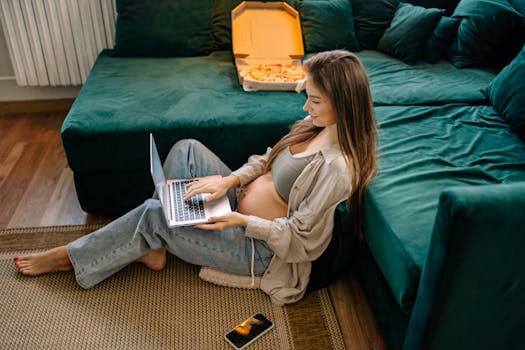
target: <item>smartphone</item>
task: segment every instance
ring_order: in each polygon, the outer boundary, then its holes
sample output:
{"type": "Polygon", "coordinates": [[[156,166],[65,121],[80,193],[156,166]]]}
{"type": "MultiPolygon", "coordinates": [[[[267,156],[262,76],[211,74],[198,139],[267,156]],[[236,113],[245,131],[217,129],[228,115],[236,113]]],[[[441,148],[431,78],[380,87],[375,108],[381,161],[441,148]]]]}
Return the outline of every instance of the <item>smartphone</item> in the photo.
{"type": "Polygon", "coordinates": [[[236,349],[244,349],[253,342],[259,337],[268,331],[273,327],[273,323],[269,320],[261,313],[256,313],[238,325],[233,329],[225,335],[226,341],[232,345],[236,349]]]}

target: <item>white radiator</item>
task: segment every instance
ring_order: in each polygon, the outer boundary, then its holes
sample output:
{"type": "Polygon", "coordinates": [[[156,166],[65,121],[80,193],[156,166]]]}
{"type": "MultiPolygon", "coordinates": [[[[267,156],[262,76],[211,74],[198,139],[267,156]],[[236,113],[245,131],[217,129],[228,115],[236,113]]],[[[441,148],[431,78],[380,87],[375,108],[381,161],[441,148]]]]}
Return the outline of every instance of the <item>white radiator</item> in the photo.
{"type": "Polygon", "coordinates": [[[1,17],[4,33],[18,86],[70,86],[83,84],[96,58],[102,49],[113,47],[114,42],[116,11],[114,0],[0,0],[1,17]]]}

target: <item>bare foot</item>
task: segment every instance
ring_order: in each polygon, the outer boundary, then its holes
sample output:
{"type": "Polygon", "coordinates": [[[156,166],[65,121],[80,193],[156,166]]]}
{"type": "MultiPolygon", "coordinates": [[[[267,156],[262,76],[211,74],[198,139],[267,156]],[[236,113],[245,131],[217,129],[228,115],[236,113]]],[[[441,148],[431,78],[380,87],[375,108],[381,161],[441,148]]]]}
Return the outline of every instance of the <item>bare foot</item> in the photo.
{"type": "Polygon", "coordinates": [[[150,252],[135,261],[142,263],[151,270],[158,271],[162,270],[165,267],[167,258],[166,255],[166,250],[164,247],[159,249],[150,251],[150,252]]]}
{"type": "Polygon", "coordinates": [[[15,257],[14,260],[15,266],[21,274],[32,276],[36,276],[47,273],[61,271],[71,271],[73,268],[69,259],[66,246],[61,246],[42,253],[40,253],[23,257],[15,257]]]}

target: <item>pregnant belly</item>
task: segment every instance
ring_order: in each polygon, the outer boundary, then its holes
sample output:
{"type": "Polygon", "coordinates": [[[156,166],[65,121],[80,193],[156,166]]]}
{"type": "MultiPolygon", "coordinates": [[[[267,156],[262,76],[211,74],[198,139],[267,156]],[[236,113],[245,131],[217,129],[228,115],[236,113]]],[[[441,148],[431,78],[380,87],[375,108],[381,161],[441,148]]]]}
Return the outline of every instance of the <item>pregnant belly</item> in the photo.
{"type": "Polygon", "coordinates": [[[285,217],[287,214],[287,205],[277,192],[273,183],[271,173],[268,173],[259,177],[246,186],[240,195],[238,201],[238,211],[243,214],[257,216],[265,219],[272,220],[279,217],[285,217]]]}

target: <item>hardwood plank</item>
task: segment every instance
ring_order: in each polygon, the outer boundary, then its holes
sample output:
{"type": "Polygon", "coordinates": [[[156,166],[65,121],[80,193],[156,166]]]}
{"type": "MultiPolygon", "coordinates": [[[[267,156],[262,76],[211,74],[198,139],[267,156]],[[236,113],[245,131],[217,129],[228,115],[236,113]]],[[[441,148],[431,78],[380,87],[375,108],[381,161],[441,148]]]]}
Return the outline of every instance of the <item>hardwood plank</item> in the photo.
{"type": "MultiPolygon", "coordinates": [[[[1,115],[0,113],[0,140],[10,133],[11,128],[17,123],[16,119],[12,117],[14,116],[8,115],[1,115]]],[[[0,152],[2,151],[0,148],[0,152]]]]}
{"type": "Polygon", "coordinates": [[[27,143],[29,136],[26,131],[31,129],[31,125],[27,124],[27,120],[23,115],[17,118],[12,115],[9,116],[0,116],[0,130],[2,131],[0,139],[0,157],[5,157],[11,150],[11,149],[16,143],[21,142],[27,143]],[[22,135],[27,137],[21,137],[22,135]]]}
{"type": "MultiPolygon", "coordinates": [[[[54,205],[47,206],[44,211],[38,226],[68,225],[84,221],[85,214],[81,209],[75,196],[70,196],[74,192],[74,188],[71,169],[62,169],[56,185],[54,188],[49,200],[54,205]]],[[[11,226],[15,226],[13,222],[11,226]]]]}
{"type": "Polygon", "coordinates": [[[11,172],[18,161],[22,156],[26,143],[18,142],[11,148],[8,150],[10,151],[6,157],[0,157],[0,188],[5,180],[11,172]]]}
{"type": "Polygon", "coordinates": [[[329,291],[332,302],[334,306],[339,325],[342,332],[346,350],[362,350],[366,349],[375,350],[386,350],[386,346],[384,343],[364,293],[357,280],[352,272],[348,272],[345,276],[343,276],[329,286],[329,291]]]}
{"type": "Polygon", "coordinates": [[[45,207],[55,203],[52,201],[52,195],[56,187],[63,169],[67,169],[67,165],[60,140],[60,139],[51,133],[48,144],[38,143],[43,149],[42,160],[39,166],[32,170],[32,178],[23,196],[19,201],[18,208],[13,214],[7,226],[19,226],[19,223],[23,223],[27,226],[38,226],[45,212],[45,207]]]}
{"type": "Polygon", "coordinates": [[[48,143],[50,137],[52,137],[53,130],[55,130],[58,121],[55,116],[48,113],[40,113],[42,114],[26,115],[23,114],[17,115],[4,116],[0,117],[0,129],[7,128],[1,125],[10,125],[5,133],[1,134],[0,141],[0,157],[5,155],[9,151],[12,146],[18,142],[28,142],[38,143],[36,142],[48,143]]]}
{"type": "MultiPolygon", "coordinates": [[[[85,213],[81,208],[76,195],[73,178],[73,172],[68,168],[63,169],[57,184],[50,198],[50,203],[54,204],[47,207],[41,218],[39,226],[70,225],[83,224],[103,224],[108,223],[114,219],[114,216],[110,216],[96,215],[85,213]]],[[[19,223],[11,223],[11,227],[24,226],[19,223]]]]}
{"type": "Polygon", "coordinates": [[[352,274],[347,282],[353,287],[347,289],[348,293],[352,295],[352,299],[360,302],[353,303],[354,309],[353,317],[358,320],[361,326],[361,332],[368,342],[369,349],[380,350],[386,350],[386,346],[380,332],[369,305],[365,294],[358,281],[356,276],[352,274]]]}
{"type": "Polygon", "coordinates": [[[45,152],[45,147],[39,143],[25,144],[23,152],[13,168],[3,182],[0,191],[2,199],[0,202],[0,227],[8,227],[11,218],[18,208],[18,204],[23,197],[29,185],[33,178],[31,170],[32,169],[39,166],[43,155],[45,152]],[[28,172],[30,173],[25,176],[20,175],[28,172]]]}
{"type": "MultiPolygon", "coordinates": [[[[6,227],[16,227],[46,225],[67,225],[109,222],[113,217],[91,215],[83,212],[79,205],[74,186],[73,175],[68,166],[61,139],[60,130],[66,112],[52,113],[23,114],[0,118],[0,128],[10,124],[11,134],[3,140],[3,144],[8,150],[10,144],[19,140],[27,140],[24,145],[35,142],[39,143],[44,151],[39,167],[27,169],[22,169],[18,171],[20,177],[31,177],[23,194],[9,220],[6,227]]],[[[15,150],[11,150],[9,162],[6,155],[0,167],[0,179],[7,177],[7,173],[11,171],[17,155],[23,151],[23,147],[17,145],[15,150]]],[[[4,195],[0,188],[0,194],[4,195]]]]}
{"type": "Polygon", "coordinates": [[[11,138],[17,138],[21,140],[27,140],[29,145],[37,144],[41,148],[42,154],[41,160],[38,166],[35,163],[30,169],[22,169],[18,176],[31,177],[29,184],[18,204],[17,208],[12,215],[8,224],[9,227],[16,226],[20,223],[24,223],[27,226],[38,225],[45,206],[48,205],[49,197],[56,183],[61,169],[67,167],[60,138],[59,131],[62,120],[62,115],[53,115],[49,113],[43,113],[41,114],[23,115],[13,116],[19,120],[20,126],[13,128],[14,132],[8,137],[6,143],[11,138]]]}

